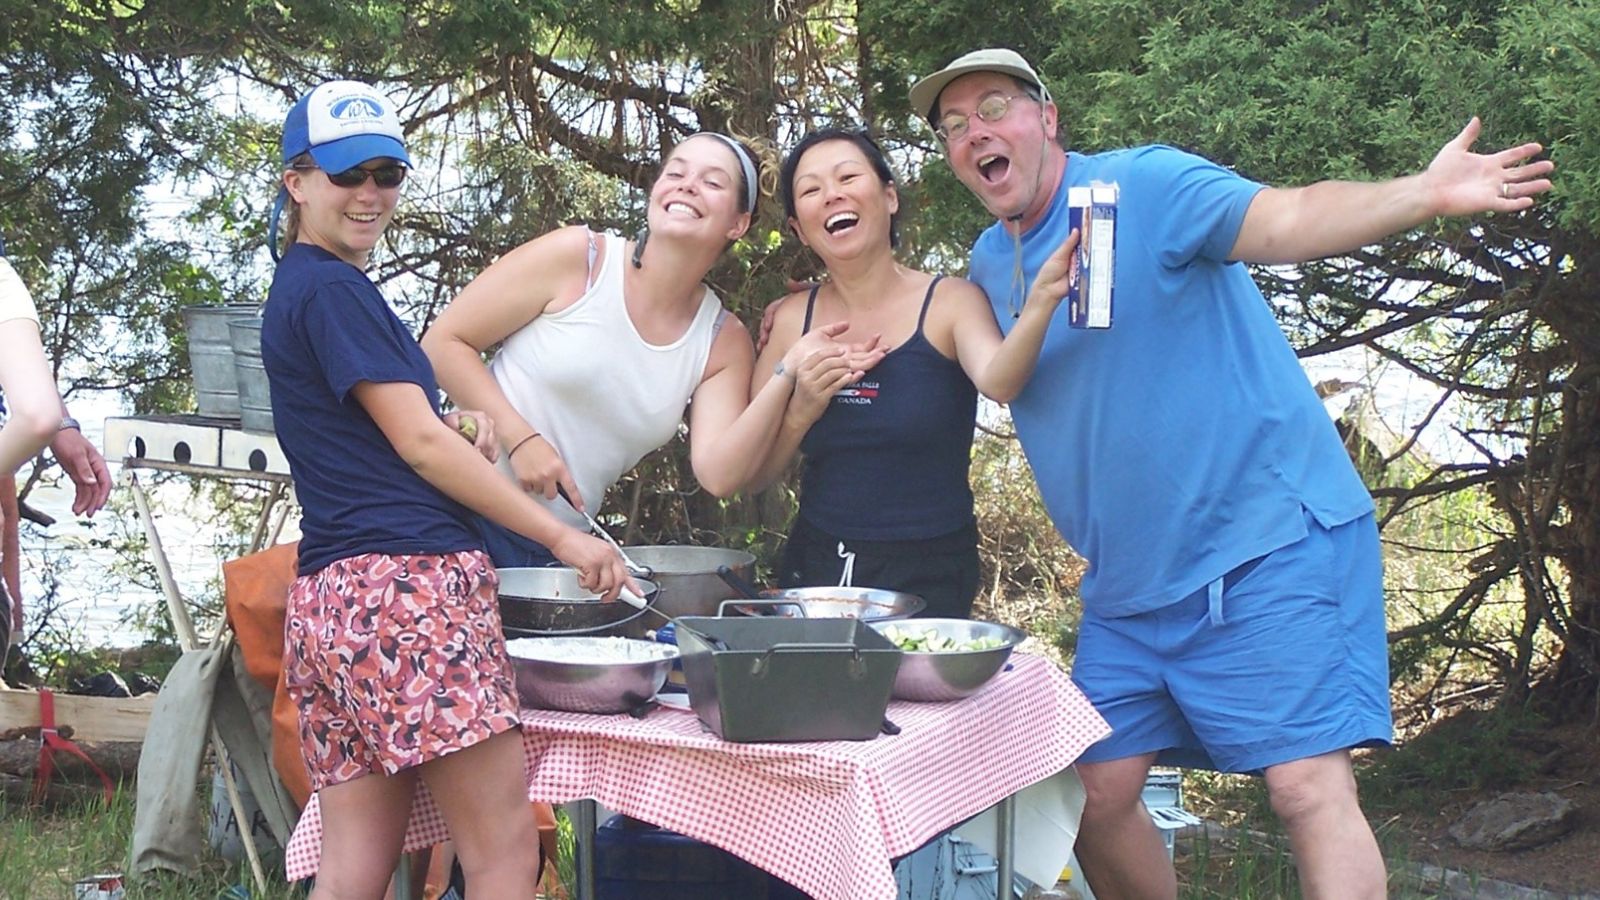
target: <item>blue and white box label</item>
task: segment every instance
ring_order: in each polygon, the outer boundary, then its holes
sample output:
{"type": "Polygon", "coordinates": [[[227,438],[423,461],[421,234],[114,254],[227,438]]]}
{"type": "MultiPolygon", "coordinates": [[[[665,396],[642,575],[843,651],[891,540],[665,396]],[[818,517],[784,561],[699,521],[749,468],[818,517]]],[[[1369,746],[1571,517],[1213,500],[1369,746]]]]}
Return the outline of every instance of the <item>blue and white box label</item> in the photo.
{"type": "Polygon", "coordinates": [[[1117,185],[1094,182],[1090,186],[1069,187],[1068,198],[1070,227],[1079,230],[1080,240],[1077,252],[1078,274],[1068,291],[1069,325],[1076,328],[1104,329],[1112,326],[1114,289],[1116,222],[1119,189],[1117,185]]]}

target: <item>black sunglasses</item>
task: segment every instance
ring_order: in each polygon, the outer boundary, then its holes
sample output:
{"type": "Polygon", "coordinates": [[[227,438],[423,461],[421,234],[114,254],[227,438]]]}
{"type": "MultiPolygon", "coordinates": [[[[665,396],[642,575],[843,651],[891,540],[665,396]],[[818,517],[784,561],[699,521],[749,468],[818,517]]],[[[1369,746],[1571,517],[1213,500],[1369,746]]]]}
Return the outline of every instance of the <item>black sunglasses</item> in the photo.
{"type": "MultiPolygon", "coordinates": [[[[408,171],[406,166],[396,163],[392,163],[369,169],[354,167],[341,172],[324,172],[332,184],[342,188],[356,188],[362,186],[370,176],[378,188],[396,188],[406,179],[408,171]]],[[[306,164],[294,166],[295,170],[306,171],[318,169],[318,166],[306,164]]]]}

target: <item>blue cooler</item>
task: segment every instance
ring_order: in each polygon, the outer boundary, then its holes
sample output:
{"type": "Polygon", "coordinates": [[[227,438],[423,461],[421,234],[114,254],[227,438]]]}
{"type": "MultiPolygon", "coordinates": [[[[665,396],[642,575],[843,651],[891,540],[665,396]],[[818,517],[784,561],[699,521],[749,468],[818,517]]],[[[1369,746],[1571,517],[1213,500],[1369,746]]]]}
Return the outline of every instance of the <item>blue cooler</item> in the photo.
{"type": "MultiPolygon", "coordinates": [[[[614,815],[596,830],[596,900],[811,900],[803,891],[719,848],[629,817],[614,815]]],[[[942,834],[896,863],[899,900],[996,900],[994,858],[952,834],[942,834]]],[[[1020,877],[1015,884],[1015,896],[1021,896],[1028,885],[1020,877]]]]}
{"type": "Polygon", "coordinates": [[[805,894],[747,862],[719,848],[619,814],[607,820],[595,833],[596,900],[807,900],[805,894]]]}

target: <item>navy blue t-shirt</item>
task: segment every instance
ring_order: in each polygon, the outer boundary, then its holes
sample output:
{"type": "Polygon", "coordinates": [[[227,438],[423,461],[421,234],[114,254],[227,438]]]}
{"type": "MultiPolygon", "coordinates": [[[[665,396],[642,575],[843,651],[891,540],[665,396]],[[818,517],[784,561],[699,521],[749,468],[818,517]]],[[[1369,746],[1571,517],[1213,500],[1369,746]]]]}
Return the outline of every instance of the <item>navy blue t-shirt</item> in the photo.
{"type": "Polygon", "coordinates": [[[275,430],[290,467],[302,513],[299,573],[307,576],[337,560],[361,554],[439,554],[483,547],[466,509],[426,482],[402,459],[351,392],[359,382],[408,382],[420,386],[437,414],[437,386],[431,365],[412,335],[385,302],[377,288],[360,270],[315,245],[294,243],[279,262],[264,311],[261,354],[269,378],[275,430]]]}

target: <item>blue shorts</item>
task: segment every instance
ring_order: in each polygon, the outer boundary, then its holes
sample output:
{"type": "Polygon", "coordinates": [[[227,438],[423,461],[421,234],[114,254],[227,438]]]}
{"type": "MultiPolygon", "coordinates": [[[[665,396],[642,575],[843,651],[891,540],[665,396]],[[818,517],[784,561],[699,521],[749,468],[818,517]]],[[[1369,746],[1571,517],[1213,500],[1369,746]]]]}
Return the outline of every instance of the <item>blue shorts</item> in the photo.
{"type": "Polygon", "coordinates": [[[1329,530],[1305,513],[1306,534],[1301,540],[1237,567],[1218,582],[1158,610],[1127,617],[1107,618],[1084,612],[1072,677],[1114,731],[1083,754],[1082,761],[1101,762],[1157,752],[1157,764],[1235,772],[1258,772],[1270,766],[1348,748],[1387,745],[1392,738],[1381,558],[1375,520],[1371,514],[1329,530]]]}

